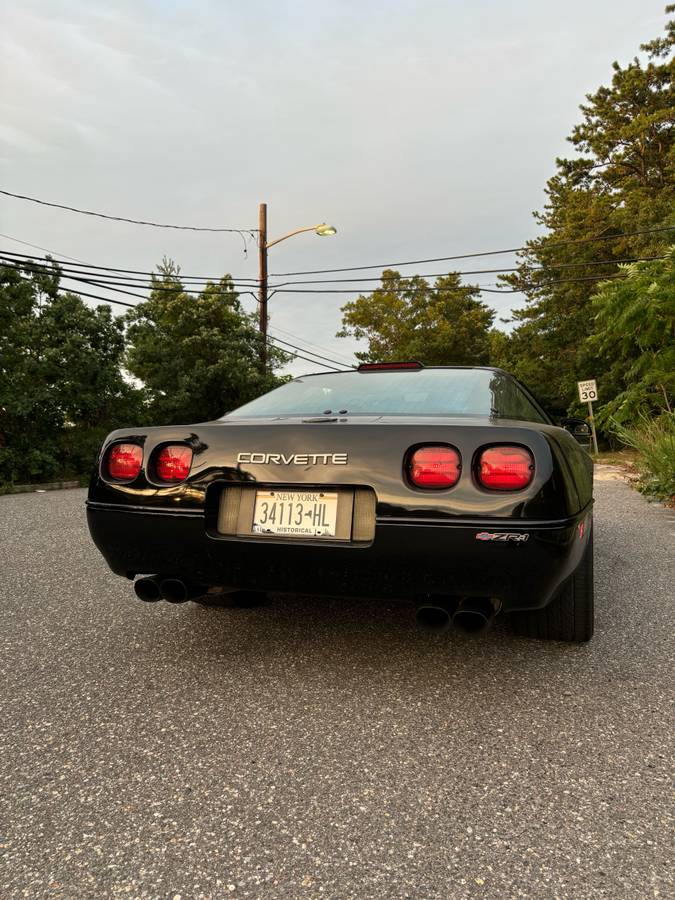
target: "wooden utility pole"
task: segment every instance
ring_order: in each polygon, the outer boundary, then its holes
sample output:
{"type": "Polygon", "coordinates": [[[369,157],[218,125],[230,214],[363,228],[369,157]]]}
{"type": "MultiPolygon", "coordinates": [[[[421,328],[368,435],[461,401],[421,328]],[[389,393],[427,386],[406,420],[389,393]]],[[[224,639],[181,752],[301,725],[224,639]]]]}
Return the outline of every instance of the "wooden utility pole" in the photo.
{"type": "Polygon", "coordinates": [[[262,202],[259,206],[259,312],[260,334],[260,361],[263,374],[267,372],[267,360],[268,304],[267,243],[267,206],[262,202]]]}

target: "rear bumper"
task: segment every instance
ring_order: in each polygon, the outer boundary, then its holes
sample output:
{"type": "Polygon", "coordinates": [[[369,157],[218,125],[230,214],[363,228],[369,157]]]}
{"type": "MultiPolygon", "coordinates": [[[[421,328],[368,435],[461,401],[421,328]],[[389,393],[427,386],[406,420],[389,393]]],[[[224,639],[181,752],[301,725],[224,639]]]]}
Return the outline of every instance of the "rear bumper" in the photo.
{"type": "Polygon", "coordinates": [[[590,510],[573,519],[549,523],[520,520],[471,522],[391,521],[378,519],[374,540],[368,546],[325,546],[215,537],[207,532],[204,516],[197,511],[163,512],[88,502],[88,523],[92,538],[114,573],[121,575],[160,573],[190,579],[205,584],[268,591],[363,597],[419,598],[430,595],[498,597],[506,611],[543,607],[580,562],[588,537],[588,529],[580,536],[579,523],[590,510]],[[476,535],[486,531],[527,533],[527,539],[506,542],[477,539],[476,535]]]}

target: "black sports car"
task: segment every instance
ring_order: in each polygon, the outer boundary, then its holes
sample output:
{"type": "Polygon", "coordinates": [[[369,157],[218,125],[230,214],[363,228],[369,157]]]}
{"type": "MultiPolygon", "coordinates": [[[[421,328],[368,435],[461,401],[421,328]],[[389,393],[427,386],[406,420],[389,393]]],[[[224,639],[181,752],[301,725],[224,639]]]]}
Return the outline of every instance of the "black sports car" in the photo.
{"type": "Polygon", "coordinates": [[[105,440],[90,487],[86,511],[92,537],[114,573],[134,580],[140,599],[178,602],[193,599],[206,604],[245,603],[267,591],[413,599],[420,623],[441,628],[451,621],[464,630],[478,630],[499,615],[509,614],[517,631],[530,636],[572,641],[587,641],[593,633],[592,460],[567,430],[555,426],[526,388],[507,373],[494,368],[424,367],[418,362],[363,364],[358,370],[301,376],[216,421],[195,425],[116,430],[105,440]]]}

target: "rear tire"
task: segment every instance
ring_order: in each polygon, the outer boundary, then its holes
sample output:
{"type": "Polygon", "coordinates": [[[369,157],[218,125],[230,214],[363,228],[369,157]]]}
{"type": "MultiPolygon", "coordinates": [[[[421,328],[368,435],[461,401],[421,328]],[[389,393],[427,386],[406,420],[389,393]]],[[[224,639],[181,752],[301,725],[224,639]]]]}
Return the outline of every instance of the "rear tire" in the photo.
{"type": "Polygon", "coordinates": [[[582,559],[577,569],[545,608],[535,610],[513,613],[512,618],[513,628],[517,634],[533,638],[571,642],[586,642],[590,640],[594,631],[593,541],[593,532],[592,527],[587,546],[582,559]]]}

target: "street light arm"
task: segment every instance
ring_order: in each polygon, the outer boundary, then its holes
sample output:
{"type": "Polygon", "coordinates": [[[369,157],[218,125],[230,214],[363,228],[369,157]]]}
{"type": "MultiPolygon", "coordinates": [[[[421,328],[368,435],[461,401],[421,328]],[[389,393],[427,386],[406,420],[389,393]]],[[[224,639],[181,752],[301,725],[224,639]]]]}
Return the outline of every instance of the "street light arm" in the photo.
{"type": "Polygon", "coordinates": [[[285,235],[274,240],[270,241],[265,244],[266,249],[267,249],[291,237],[304,232],[315,231],[326,223],[319,223],[321,224],[300,228],[292,231],[285,235]]]}

